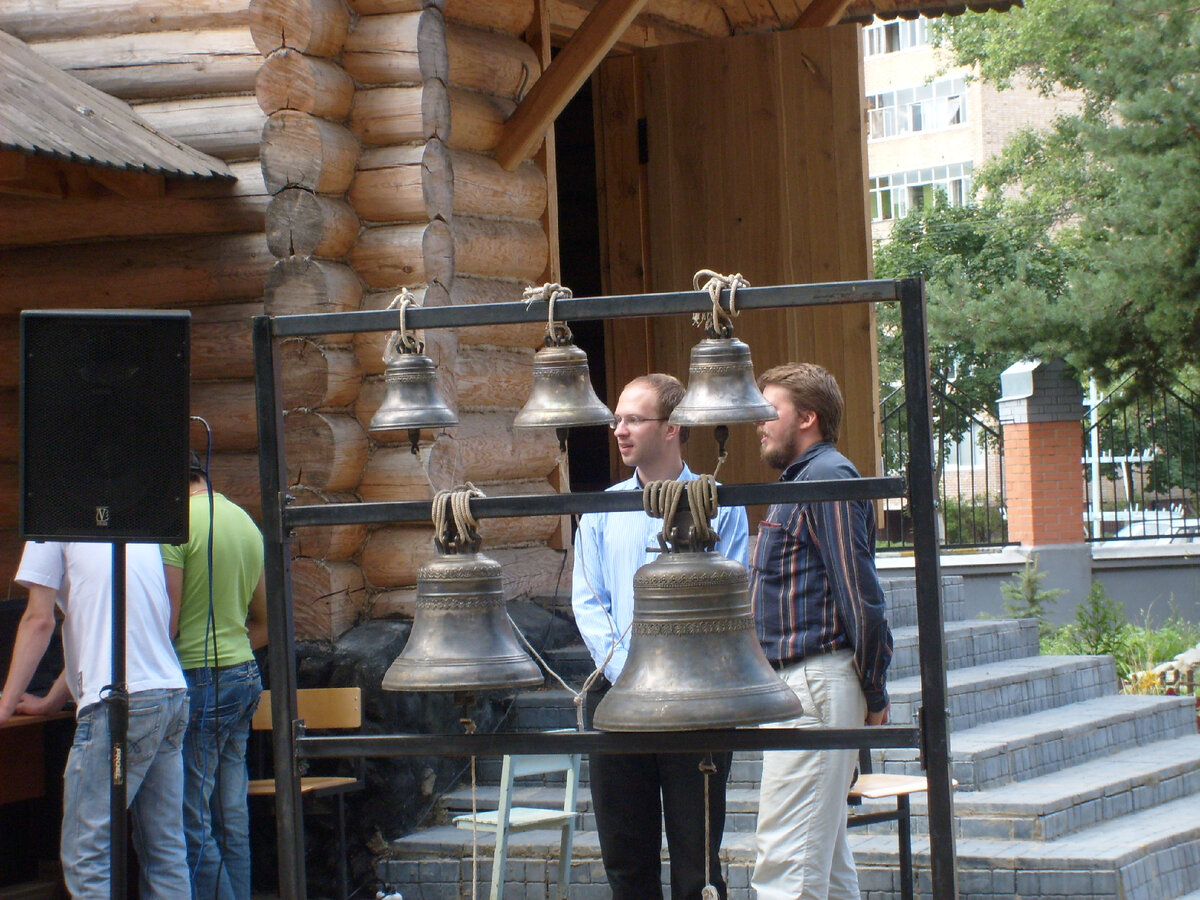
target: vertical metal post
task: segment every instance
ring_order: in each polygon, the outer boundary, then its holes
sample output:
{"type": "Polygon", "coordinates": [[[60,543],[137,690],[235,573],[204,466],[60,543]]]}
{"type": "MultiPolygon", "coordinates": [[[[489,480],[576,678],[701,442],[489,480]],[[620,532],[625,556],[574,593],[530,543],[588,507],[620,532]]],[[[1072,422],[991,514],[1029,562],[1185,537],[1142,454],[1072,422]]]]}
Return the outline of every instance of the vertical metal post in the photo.
{"type": "Polygon", "coordinates": [[[936,492],[924,280],[912,277],[899,282],[903,339],[906,404],[908,408],[909,494],[914,532],[915,577],[922,699],[920,723],[922,752],[928,783],[928,808],[933,900],[953,900],[958,897],[954,839],[945,652],[938,541],[935,506],[936,492]]]}
{"type": "Polygon", "coordinates": [[[260,479],[265,556],[264,564],[268,612],[268,654],[272,720],[272,743],[276,790],[276,814],[279,887],[282,900],[306,900],[306,884],[303,821],[293,722],[297,719],[296,677],[290,570],[290,537],[283,532],[282,513],[285,504],[286,466],[283,443],[282,389],[270,318],[258,315],[253,322],[260,479]]]}

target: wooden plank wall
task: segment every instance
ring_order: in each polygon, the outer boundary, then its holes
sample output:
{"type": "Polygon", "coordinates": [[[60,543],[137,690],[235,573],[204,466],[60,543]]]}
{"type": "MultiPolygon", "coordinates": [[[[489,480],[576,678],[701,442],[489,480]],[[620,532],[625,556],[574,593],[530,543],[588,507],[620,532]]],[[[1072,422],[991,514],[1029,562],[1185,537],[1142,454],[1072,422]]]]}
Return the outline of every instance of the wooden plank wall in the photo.
{"type": "MultiPolygon", "coordinates": [[[[596,83],[606,292],[690,290],[694,271],[704,268],[743,275],[753,285],[855,280],[872,277],[857,25],[672,45],[604,63],[596,83]],[[637,119],[645,119],[647,163],[637,165],[637,119]]],[[[834,372],[847,398],[847,417],[839,445],[865,474],[876,472],[879,458],[873,310],[865,304],[816,310],[752,311],[735,319],[735,334],[750,346],[756,373],[788,360],[817,362],[834,372]]],[[[685,316],[611,324],[607,339],[611,392],[648,368],[672,372],[686,380],[690,348],[704,336],[685,316]]],[[[751,426],[734,427],[721,480],[753,483],[774,477],[758,460],[757,439],[751,426]]],[[[697,471],[713,471],[716,447],[706,435],[694,434],[688,456],[697,471]]]]}

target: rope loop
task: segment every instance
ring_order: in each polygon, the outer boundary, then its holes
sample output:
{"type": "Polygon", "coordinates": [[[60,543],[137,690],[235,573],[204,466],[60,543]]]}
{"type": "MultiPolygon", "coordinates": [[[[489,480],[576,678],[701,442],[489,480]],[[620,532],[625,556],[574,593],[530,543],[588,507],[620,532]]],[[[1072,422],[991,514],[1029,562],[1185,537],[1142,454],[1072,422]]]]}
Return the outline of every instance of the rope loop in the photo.
{"type": "Polygon", "coordinates": [[[701,475],[694,479],[686,481],[672,480],[648,482],[643,489],[643,507],[647,515],[663,519],[663,526],[659,536],[660,547],[666,552],[667,535],[671,534],[680,503],[685,495],[693,520],[692,540],[701,545],[709,545],[716,540],[717,535],[710,523],[717,510],[717,485],[713,475],[701,475]]]}
{"type": "Polygon", "coordinates": [[[424,343],[418,340],[414,334],[406,327],[406,313],[408,308],[416,304],[415,297],[406,286],[394,298],[386,309],[399,309],[399,330],[391,332],[388,338],[383,356],[383,360],[385,364],[391,363],[399,353],[418,354],[424,352],[424,343]]]}
{"type": "Polygon", "coordinates": [[[436,493],[432,503],[431,511],[435,529],[435,543],[440,553],[477,552],[482,543],[478,530],[478,522],[470,510],[469,503],[473,497],[483,497],[487,495],[468,481],[465,486],[455,490],[443,490],[436,493]]]}
{"type": "Polygon", "coordinates": [[[545,301],[548,305],[548,319],[545,336],[545,345],[550,346],[564,346],[571,343],[574,335],[565,323],[557,322],[554,317],[554,305],[557,299],[571,299],[573,295],[570,289],[556,283],[547,283],[543,285],[526,288],[523,293],[527,307],[535,301],[545,301]]]}
{"type": "Polygon", "coordinates": [[[749,282],[739,273],[723,275],[708,269],[702,269],[695,273],[693,280],[694,289],[707,291],[713,303],[713,312],[693,314],[693,324],[699,327],[704,327],[708,336],[712,338],[730,338],[733,334],[732,319],[737,316],[736,293],[739,287],[750,287],[749,282]],[[729,292],[729,309],[727,313],[721,305],[721,294],[726,288],[729,292]],[[708,281],[701,284],[706,276],[708,281]]]}

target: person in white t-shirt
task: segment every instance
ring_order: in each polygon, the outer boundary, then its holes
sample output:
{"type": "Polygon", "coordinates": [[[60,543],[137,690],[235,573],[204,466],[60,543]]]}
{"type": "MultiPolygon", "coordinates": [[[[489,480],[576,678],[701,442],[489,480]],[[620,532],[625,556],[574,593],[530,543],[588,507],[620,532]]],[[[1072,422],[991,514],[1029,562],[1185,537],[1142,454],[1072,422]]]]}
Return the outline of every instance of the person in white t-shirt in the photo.
{"type": "MultiPolygon", "coordinates": [[[[0,701],[0,725],[15,713],[44,714],[60,710],[70,695],[77,704],[76,732],[65,770],[61,854],[65,881],[73,900],[110,900],[110,768],[109,705],[104,701],[112,686],[112,544],[102,543],[27,542],[15,580],[30,591],[0,701]],[[64,671],[44,698],[24,693],[54,633],[56,604],[63,614],[64,671]]],[[[187,687],[170,639],[178,615],[169,602],[159,546],[152,544],[127,544],[126,549],[126,680],[129,703],[125,766],[127,798],[133,814],[132,834],[139,861],[142,900],[191,900],[183,828],[183,764],[181,750],[187,722],[187,687]]]]}

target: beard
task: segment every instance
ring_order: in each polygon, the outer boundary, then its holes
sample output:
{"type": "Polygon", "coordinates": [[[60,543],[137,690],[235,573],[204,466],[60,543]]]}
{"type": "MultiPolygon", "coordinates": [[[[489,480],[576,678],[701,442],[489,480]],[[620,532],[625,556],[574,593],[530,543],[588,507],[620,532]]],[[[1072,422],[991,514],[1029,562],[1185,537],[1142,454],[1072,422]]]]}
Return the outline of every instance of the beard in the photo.
{"type": "Polygon", "coordinates": [[[762,445],[760,449],[761,458],[769,467],[782,471],[796,459],[799,454],[798,448],[793,440],[770,447],[762,445]]]}

